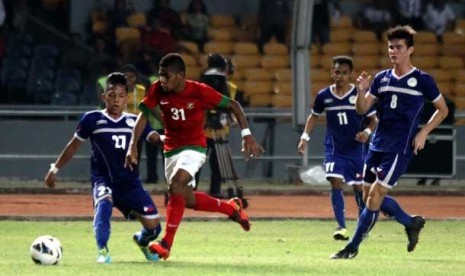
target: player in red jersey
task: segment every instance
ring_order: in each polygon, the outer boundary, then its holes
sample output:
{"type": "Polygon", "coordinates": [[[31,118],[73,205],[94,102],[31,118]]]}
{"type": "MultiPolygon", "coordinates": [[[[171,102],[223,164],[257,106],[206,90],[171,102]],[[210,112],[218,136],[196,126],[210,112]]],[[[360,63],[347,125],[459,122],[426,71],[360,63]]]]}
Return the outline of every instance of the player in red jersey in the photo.
{"type": "Polygon", "coordinates": [[[198,82],[185,79],[185,63],[179,54],[171,53],[162,58],[159,65],[159,80],[151,85],[146,96],[138,106],[142,111],[138,117],[133,131],[125,165],[129,167],[137,163],[137,142],[146,124],[148,112],[156,106],[160,106],[165,128],[164,152],[165,160],[165,175],[168,182],[170,198],[167,205],[166,224],[165,234],[161,241],[153,243],[149,246],[150,250],[166,260],[169,256],[176,232],[180,224],[186,207],[196,210],[211,212],[219,212],[226,215],[232,220],[239,223],[245,231],[250,231],[250,223],[248,217],[242,208],[242,203],[240,199],[234,198],[226,202],[194,190],[196,184],[194,176],[205,162],[207,144],[203,129],[206,110],[222,108],[234,114],[240,127],[243,140],[243,152],[246,160],[257,157],[263,152],[263,148],[257,143],[251,133],[244,113],[239,103],[221,94],[209,86],[198,82]]]}

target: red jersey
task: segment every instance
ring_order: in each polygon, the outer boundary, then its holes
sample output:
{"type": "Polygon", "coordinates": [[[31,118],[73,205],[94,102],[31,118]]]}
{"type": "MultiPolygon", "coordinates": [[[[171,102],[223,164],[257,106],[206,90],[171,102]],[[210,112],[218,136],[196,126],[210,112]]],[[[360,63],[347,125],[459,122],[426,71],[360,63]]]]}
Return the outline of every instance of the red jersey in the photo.
{"type": "Polygon", "coordinates": [[[204,132],[205,111],[208,109],[225,108],[229,102],[229,98],[224,96],[209,86],[205,84],[190,80],[186,80],[186,85],[184,90],[178,93],[174,92],[165,92],[158,80],[150,86],[146,96],[142,101],[139,107],[143,112],[150,110],[159,105],[162,112],[162,117],[164,124],[166,137],[164,143],[164,151],[169,157],[169,153],[175,153],[182,149],[187,148],[206,150],[206,138],[204,132]]]}

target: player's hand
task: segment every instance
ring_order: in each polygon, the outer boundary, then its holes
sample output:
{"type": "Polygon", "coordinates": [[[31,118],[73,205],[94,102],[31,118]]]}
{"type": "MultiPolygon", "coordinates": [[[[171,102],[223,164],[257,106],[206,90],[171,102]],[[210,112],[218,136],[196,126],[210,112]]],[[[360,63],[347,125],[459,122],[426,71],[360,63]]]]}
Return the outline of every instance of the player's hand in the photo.
{"type": "Polygon", "coordinates": [[[369,136],[365,131],[361,131],[356,134],[355,140],[361,143],[367,143],[369,140],[369,136]]]}
{"type": "Polygon", "coordinates": [[[250,159],[256,158],[257,157],[264,152],[264,149],[257,143],[252,135],[248,135],[244,137],[243,138],[242,147],[242,151],[244,155],[245,160],[247,161],[250,159]]]}
{"type": "Polygon", "coordinates": [[[371,81],[371,75],[364,71],[363,71],[356,81],[356,86],[358,91],[364,91],[366,92],[369,88],[371,81]]]}
{"type": "Polygon", "coordinates": [[[423,132],[424,131],[419,131],[417,135],[415,137],[412,143],[413,143],[413,153],[416,155],[419,153],[417,152],[424,149],[427,136],[427,133],[423,132]]]}
{"type": "Polygon", "coordinates": [[[302,155],[304,154],[307,146],[308,142],[303,139],[301,139],[297,148],[298,149],[298,153],[302,155]]]}
{"type": "Polygon", "coordinates": [[[55,186],[56,174],[53,174],[55,173],[49,171],[45,177],[45,179],[44,180],[46,185],[50,188],[54,188],[55,186]]]}
{"type": "Polygon", "coordinates": [[[133,165],[137,165],[138,161],[138,155],[137,146],[133,144],[131,144],[128,149],[125,160],[124,167],[124,168],[128,168],[131,170],[133,170],[133,165]]]}

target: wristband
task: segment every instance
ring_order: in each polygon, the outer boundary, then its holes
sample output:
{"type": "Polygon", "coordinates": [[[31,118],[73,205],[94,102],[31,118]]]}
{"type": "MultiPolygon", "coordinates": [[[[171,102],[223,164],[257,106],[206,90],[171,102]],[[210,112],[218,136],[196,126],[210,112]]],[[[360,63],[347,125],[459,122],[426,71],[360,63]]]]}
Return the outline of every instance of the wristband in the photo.
{"type": "Polygon", "coordinates": [[[159,138],[160,142],[164,142],[166,137],[165,135],[159,135],[159,138]]]}
{"type": "Polygon", "coordinates": [[[369,128],[367,128],[362,131],[366,134],[367,134],[368,138],[372,133],[372,130],[369,128]]]}
{"type": "Polygon", "coordinates": [[[249,128],[244,128],[246,129],[242,129],[241,132],[241,137],[243,138],[248,135],[251,135],[251,132],[249,128]]]}
{"type": "Polygon", "coordinates": [[[301,140],[302,139],[308,142],[310,140],[310,136],[307,134],[309,133],[303,132],[301,136],[301,140]]]}
{"type": "Polygon", "coordinates": [[[54,173],[52,174],[57,174],[59,170],[55,165],[55,163],[51,163],[50,166],[49,172],[54,173]]]}

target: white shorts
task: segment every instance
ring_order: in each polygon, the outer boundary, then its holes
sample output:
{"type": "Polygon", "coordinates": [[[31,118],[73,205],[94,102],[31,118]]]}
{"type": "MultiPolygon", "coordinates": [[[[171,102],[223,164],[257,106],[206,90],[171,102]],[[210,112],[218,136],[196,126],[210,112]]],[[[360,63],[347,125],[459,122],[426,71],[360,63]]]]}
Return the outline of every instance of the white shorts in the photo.
{"type": "Polygon", "coordinates": [[[179,169],[182,169],[186,171],[192,176],[192,180],[187,184],[193,188],[196,188],[195,175],[203,165],[206,160],[206,154],[193,150],[184,150],[176,154],[165,159],[165,176],[170,184],[172,178],[179,169]]]}

